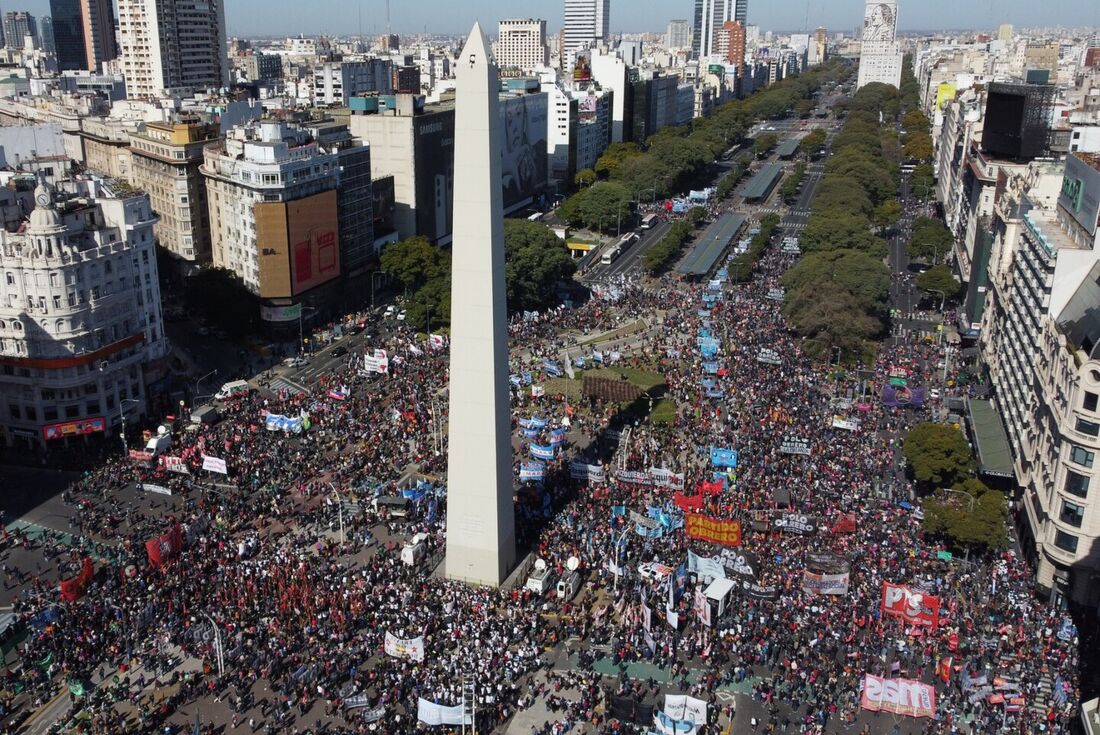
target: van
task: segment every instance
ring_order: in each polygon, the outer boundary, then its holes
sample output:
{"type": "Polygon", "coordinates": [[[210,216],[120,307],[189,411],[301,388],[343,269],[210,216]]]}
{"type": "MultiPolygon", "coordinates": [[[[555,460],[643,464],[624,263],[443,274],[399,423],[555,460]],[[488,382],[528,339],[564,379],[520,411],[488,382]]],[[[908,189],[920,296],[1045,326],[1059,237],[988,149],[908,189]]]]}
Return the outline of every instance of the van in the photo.
{"type": "Polygon", "coordinates": [[[407,566],[414,566],[424,559],[426,552],[426,544],[422,541],[414,543],[410,542],[405,544],[402,549],[400,555],[401,561],[407,566]]]}
{"type": "Polygon", "coordinates": [[[572,572],[566,572],[564,576],[558,581],[556,590],[558,598],[568,602],[573,599],[580,587],[580,574],[574,571],[572,572]]]}
{"type": "Polygon", "coordinates": [[[216,423],[220,419],[220,415],[216,406],[206,405],[193,410],[190,417],[190,421],[192,425],[211,425],[216,423]]]}
{"type": "Polygon", "coordinates": [[[526,589],[541,595],[548,593],[553,588],[556,577],[552,568],[548,566],[537,567],[532,571],[525,584],[526,589]]]}
{"type": "Polygon", "coordinates": [[[166,426],[159,426],[157,435],[149,439],[145,451],[154,458],[171,448],[172,438],[166,426]]]}
{"type": "Polygon", "coordinates": [[[224,383],[215,395],[216,400],[224,400],[240,396],[247,395],[251,389],[250,385],[247,381],[239,380],[224,383]]]}
{"type": "Polygon", "coordinates": [[[384,509],[393,517],[402,518],[407,517],[410,512],[410,502],[407,498],[395,496],[380,496],[372,499],[372,509],[377,513],[384,509]]]}

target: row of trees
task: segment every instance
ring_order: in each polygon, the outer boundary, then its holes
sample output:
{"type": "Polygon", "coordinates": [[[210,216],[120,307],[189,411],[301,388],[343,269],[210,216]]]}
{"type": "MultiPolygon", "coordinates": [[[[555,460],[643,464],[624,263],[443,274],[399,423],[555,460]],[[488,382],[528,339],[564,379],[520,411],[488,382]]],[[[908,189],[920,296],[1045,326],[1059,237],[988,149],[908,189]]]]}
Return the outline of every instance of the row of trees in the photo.
{"type": "Polygon", "coordinates": [[[797,197],[799,191],[805,179],[807,166],[805,162],[799,161],[792,170],[785,178],[779,189],[780,195],[787,204],[793,203],[797,197]]]}
{"type": "MultiPolygon", "coordinates": [[[[526,310],[540,310],[555,303],[555,285],[570,279],[575,271],[575,264],[553,231],[542,224],[525,220],[507,219],[504,224],[506,259],[505,275],[509,311],[515,313],[526,310]]],[[[407,322],[419,330],[449,325],[451,288],[451,251],[435,246],[425,238],[416,236],[386,247],[381,256],[382,270],[400,283],[410,295],[406,306],[407,322]]]]}
{"type": "Polygon", "coordinates": [[[894,129],[879,122],[895,119],[901,105],[895,87],[872,83],[862,88],[846,103],[847,121],[832,142],[833,155],[827,160],[823,179],[811,207],[811,215],[799,241],[806,255],[783,276],[786,293],[784,312],[792,329],[806,339],[805,348],[811,355],[830,358],[837,353],[850,360],[868,356],[872,349],[871,341],[883,332],[889,309],[889,271],[883,261],[886,251],[885,241],[874,233],[892,228],[902,211],[896,199],[901,151],[894,129]]]}
{"type": "Polygon", "coordinates": [[[755,266],[771,243],[772,239],[779,227],[780,221],[779,215],[773,213],[765,216],[760,223],[760,229],[752,238],[746,252],[736,256],[730,264],[729,270],[730,276],[735,282],[748,281],[755,266]]]}
{"type": "Polygon", "coordinates": [[[785,79],[743,100],[735,100],[718,107],[711,116],[694,120],[688,125],[662,128],[642,145],[635,143],[613,143],[598,160],[594,168],[578,173],[576,183],[584,187],[565,202],[558,213],[569,226],[583,227],[608,233],[618,231],[620,219],[627,216],[632,202],[654,201],[689,189],[703,181],[715,160],[735,142],[740,141],[755,120],[784,117],[797,111],[797,102],[811,100],[813,93],[825,83],[844,79],[851,71],[838,59],[797,76],[785,79]]]}
{"type": "MultiPolygon", "coordinates": [[[[658,275],[663,272],[675,262],[683,250],[684,246],[693,239],[697,223],[702,220],[696,216],[673,223],[668,233],[658,242],[647,250],[642,258],[641,264],[644,271],[651,275],[658,275]]],[[[705,211],[700,208],[693,208],[692,212],[701,211],[705,216],[705,211]]]]}

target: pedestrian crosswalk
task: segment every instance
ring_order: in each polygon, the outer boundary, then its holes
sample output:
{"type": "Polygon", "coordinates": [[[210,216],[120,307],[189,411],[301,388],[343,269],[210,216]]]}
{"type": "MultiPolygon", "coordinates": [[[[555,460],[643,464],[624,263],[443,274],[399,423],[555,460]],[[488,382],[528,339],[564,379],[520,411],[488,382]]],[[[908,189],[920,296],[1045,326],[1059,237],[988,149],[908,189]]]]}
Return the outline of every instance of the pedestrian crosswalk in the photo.
{"type": "Polygon", "coordinates": [[[306,394],[306,390],[299,385],[290,380],[280,376],[275,378],[270,382],[269,387],[272,392],[285,391],[291,395],[302,395],[306,394]]]}

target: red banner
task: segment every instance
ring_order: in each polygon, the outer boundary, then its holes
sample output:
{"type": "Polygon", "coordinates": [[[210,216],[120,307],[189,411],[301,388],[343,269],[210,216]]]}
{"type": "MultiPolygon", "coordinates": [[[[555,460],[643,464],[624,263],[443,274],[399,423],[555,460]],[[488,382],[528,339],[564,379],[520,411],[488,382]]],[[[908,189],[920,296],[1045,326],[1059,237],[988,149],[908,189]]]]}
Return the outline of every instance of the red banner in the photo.
{"type": "Polygon", "coordinates": [[[703,496],[699,495],[695,496],[687,496],[678,492],[674,496],[674,502],[677,507],[686,512],[697,512],[703,510],[703,496]]]}
{"type": "Polygon", "coordinates": [[[901,618],[912,624],[934,627],[938,624],[940,601],[938,597],[926,594],[903,585],[896,585],[884,581],[882,592],[882,614],[901,618]]]}
{"type": "Polygon", "coordinates": [[[834,523],[830,531],[834,534],[844,534],[855,533],[857,530],[857,518],[855,514],[841,514],[834,523]]]}
{"type": "Polygon", "coordinates": [[[741,526],[739,521],[733,520],[720,520],[699,514],[685,513],[685,529],[688,537],[707,541],[727,546],[741,546],[741,526]]]}
{"type": "Polygon", "coordinates": [[[953,657],[948,656],[940,660],[937,669],[937,674],[945,684],[951,679],[953,657]]]}
{"type": "Polygon", "coordinates": [[[60,581],[60,595],[63,600],[71,602],[75,601],[84,595],[94,576],[94,571],[91,559],[85,556],[81,570],[74,578],[60,581]]]}
{"type": "Polygon", "coordinates": [[[153,566],[158,567],[177,556],[182,548],[182,534],[180,525],[176,523],[171,530],[160,536],[146,541],[146,547],[149,559],[153,566]]]}
{"type": "Polygon", "coordinates": [[[722,492],[724,485],[721,481],[704,481],[699,484],[698,489],[701,495],[716,495],[722,492]]]}

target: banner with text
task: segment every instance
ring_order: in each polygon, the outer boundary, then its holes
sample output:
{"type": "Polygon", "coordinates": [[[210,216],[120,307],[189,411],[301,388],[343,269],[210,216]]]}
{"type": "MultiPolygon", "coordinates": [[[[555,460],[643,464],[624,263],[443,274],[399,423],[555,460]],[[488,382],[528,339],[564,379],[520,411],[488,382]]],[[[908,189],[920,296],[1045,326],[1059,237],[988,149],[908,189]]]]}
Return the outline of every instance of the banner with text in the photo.
{"type": "Polygon", "coordinates": [[[424,640],[422,635],[411,639],[401,639],[387,632],[385,637],[384,648],[385,653],[393,657],[409,659],[414,661],[421,662],[424,660],[424,640]]]}
{"type": "Polygon", "coordinates": [[[912,624],[935,627],[938,622],[940,603],[939,598],[905,586],[884,582],[882,590],[882,614],[900,618],[912,624]]]}
{"type": "Polygon", "coordinates": [[[884,711],[899,715],[917,718],[929,718],[934,715],[936,707],[934,687],[917,681],[904,679],[887,679],[869,674],[865,674],[861,694],[861,706],[865,709],[873,711],[884,711]]]}
{"type": "Polygon", "coordinates": [[[741,546],[741,526],[739,521],[733,520],[720,520],[700,514],[685,513],[685,527],[688,537],[728,546],[741,546]]]}

